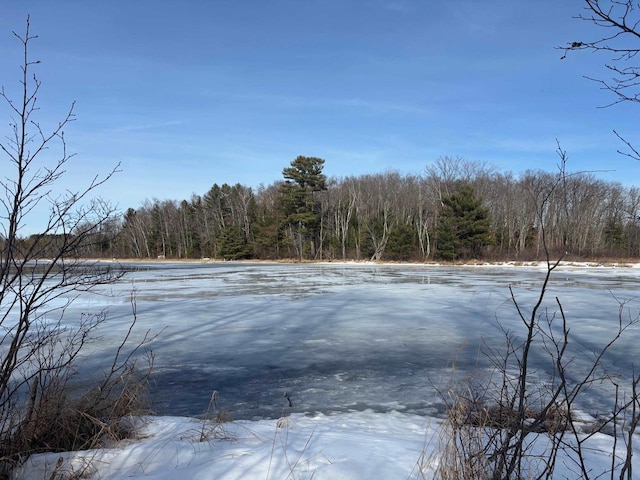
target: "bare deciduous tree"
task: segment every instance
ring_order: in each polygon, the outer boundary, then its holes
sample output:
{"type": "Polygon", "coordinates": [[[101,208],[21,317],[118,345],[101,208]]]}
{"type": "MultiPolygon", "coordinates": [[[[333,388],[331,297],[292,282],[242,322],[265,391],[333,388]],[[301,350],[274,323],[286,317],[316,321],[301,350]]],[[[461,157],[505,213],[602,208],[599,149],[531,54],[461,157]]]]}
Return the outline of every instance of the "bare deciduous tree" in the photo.
{"type": "MultiPolygon", "coordinates": [[[[114,175],[117,167],[102,177],[93,177],[84,188],[58,194],[67,166],[73,155],[68,152],[63,129],[74,120],[73,103],[60,122],[51,127],[44,126],[38,120],[41,83],[32,71],[37,62],[30,58],[30,46],[37,37],[31,33],[28,17],[24,35],[13,33],[21,44],[23,56],[20,79],[20,92],[14,99],[3,86],[0,92],[11,118],[10,132],[0,144],[3,155],[0,189],[0,466],[2,470],[35,448],[50,449],[52,438],[42,429],[61,416],[72,366],[92,332],[106,317],[105,312],[85,315],[78,319],[62,322],[65,310],[78,293],[119,279],[121,272],[101,264],[81,260],[80,255],[101,238],[115,217],[115,209],[106,202],[91,198],[97,189],[114,175]],[[39,231],[26,238],[21,234],[30,227],[36,212],[44,209],[49,213],[39,231]]],[[[131,372],[131,357],[124,352],[122,344],[113,366],[90,403],[95,406],[116,389],[124,371],[131,372]]],[[[65,434],[58,428],[57,437],[65,434]]]]}
{"type": "MultiPolygon", "coordinates": [[[[490,362],[490,373],[479,382],[470,381],[449,391],[449,413],[443,437],[442,458],[436,478],[457,479],[471,478],[501,480],[516,478],[553,479],[559,454],[563,451],[573,464],[569,466],[579,479],[602,478],[605,472],[593,472],[587,461],[589,442],[597,432],[612,433],[615,439],[609,472],[611,478],[632,479],[632,465],[633,441],[639,420],[640,397],[637,390],[640,378],[635,372],[626,380],[616,372],[608,372],[603,363],[605,356],[616,345],[626,330],[640,323],[640,316],[629,311],[623,301],[619,302],[616,325],[609,340],[592,350],[582,346],[576,350],[569,345],[577,341],[571,330],[570,319],[559,298],[555,298],[555,312],[547,299],[549,286],[555,271],[560,266],[561,257],[553,261],[547,240],[549,228],[545,223],[550,202],[567,197],[562,192],[571,177],[561,168],[554,181],[540,186],[535,195],[542,247],[546,260],[546,270],[533,305],[527,309],[517,298],[516,292],[510,287],[511,300],[521,324],[521,330],[511,331],[500,326],[505,340],[498,348],[487,342],[482,350],[490,362]],[[611,391],[609,407],[597,422],[587,425],[574,415],[576,404],[596,386],[611,391]],[[545,358],[545,380],[541,381],[540,372],[534,369],[535,358],[545,358]],[[577,367],[578,354],[583,362],[581,367],[577,367]],[[617,441],[619,437],[625,442],[620,446],[617,441]]],[[[566,154],[560,147],[561,166],[565,166],[566,154]]]]}

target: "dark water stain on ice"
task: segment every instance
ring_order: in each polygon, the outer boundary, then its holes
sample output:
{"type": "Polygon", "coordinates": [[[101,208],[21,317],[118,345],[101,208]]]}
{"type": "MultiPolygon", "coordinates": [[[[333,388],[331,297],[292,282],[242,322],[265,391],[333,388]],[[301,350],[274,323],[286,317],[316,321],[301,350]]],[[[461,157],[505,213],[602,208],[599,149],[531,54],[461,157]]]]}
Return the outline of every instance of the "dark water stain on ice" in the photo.
{"type": "Polygon", "coordinates": [[[442,372],[428,370],[416,365],[397,365],[393,362],[388,362],[381,368],[369,365],[349,365],[345,361],[338,364],[312,364],[298,368],[267,365],[250,369],[242,369],[227,373],[204,370],[195,366],[184,366],[173,369],[164,369],[154,374],[155,385],[153,392],[156,410],[161,413],[195,416],[200,415],[207,411],[213,390],[219,394],[218,406],[231,413],[232,417],[243,419],[276,418],[285,413],[333,413],[367,409],[377,412],[387,412],[393,410],[422,415],[433,415],[441,402],[433,389],[429,387],[429,376],[441,376],[442,372]]]}

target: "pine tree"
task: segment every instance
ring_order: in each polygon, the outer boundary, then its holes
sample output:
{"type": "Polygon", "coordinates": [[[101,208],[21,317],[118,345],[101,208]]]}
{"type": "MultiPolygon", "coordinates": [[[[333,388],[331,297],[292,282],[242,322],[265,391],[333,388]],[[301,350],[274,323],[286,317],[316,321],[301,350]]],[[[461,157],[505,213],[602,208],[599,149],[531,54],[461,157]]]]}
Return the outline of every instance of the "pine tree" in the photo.
{"type": "Polygon", "coordinates": [[[284,216],[284,228],[288,231],[298,256],[302,258],[308,249],[313,257],[319,242],[320,206],[316,193],[326,189],[326,177],[322,172],[325,160],[319,158],[299,156],[291,162],[291,166],[283,169],[283,175],[285,180],[280,189],[280,201],[284,216]]]}
{"type": "Polygon", "coordinates": [[[481,256],[485,247],[493,243],[490,212],[482,205],[482,201],[475,196],[472,186],[468,184],[461,184],[454,193],[444,198],[438,226],[438,236],[437,255],[441,258],[449,260],[460,258],[477,258],[481,256]]]}
{"type": "Polygon", "coordinates": [[[385,251],[385,257],[386,257],[392,260],[399,260],[406,261],[411,259],[415,255],[417,247],[417,237],[415,228],[406,224],[398,224],[391,229],[385,251]]]}
{"type": "Polygon", "coordinates": [[[226,260],[235,260],[251,257],[251,250],[240,227],[236,225],[228,225],[222,231],[220,237],[219,255],[226,260]]]}

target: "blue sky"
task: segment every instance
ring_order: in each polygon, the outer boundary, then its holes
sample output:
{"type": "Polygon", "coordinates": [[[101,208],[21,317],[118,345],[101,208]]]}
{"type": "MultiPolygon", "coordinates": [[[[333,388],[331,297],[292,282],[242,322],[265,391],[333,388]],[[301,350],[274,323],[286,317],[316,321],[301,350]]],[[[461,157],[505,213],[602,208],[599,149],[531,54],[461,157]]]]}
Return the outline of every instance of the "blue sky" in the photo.
{"type": "Polygon", "coordinates": [[[599,32],[590,25],[571,18],[582,11],[582,0],[497,1],[359,0],[216,0],[206,1],[122,0],[98,1],[74,0],[17,2],[0,0],[0,83],[11,92],[17,84],[21,51],[10,31],[23,32],[26,15],[31,14],[32,32],[40,37],[32,45],[31,56],[42,61],[35,71],[42,83],[39,118],[42,125],[52,125],[63,116],[67,106],[75,99],[77,120],[66,131],[69,148],[77,154],[61,187],[72,189],[120,162],[122,172],[99,192],[123,208],[136,207],[147,198],[184,200],[207,191],[213,183],[269,184],[281,178],[281,171],[298,155],[324,157],[326,175],[340,177],[393,170],[417,174],[440,156],[459,156],[518,173],[528,169],[553,170],[557,163],[556,138],[569,155],[569,170],[614,170],[597,176],[631,186],[640,182],[640,164],[615,153],[621,146],[612,129],[640,142],[635,130],[638,106],[622,105],[601,109],[613,98],[582,76],[606,76],[606,57],[583,52],[571,53],[565,61],[554,47],[574,40],[597,37],[599,32]]]}

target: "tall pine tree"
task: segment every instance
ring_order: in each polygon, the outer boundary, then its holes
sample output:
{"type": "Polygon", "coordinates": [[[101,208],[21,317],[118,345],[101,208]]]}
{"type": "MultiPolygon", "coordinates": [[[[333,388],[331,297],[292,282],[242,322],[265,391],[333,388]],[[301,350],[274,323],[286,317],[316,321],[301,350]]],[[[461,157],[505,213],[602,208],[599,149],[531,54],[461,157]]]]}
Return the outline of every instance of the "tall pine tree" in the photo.
{"type": "Polygon", "coordinates": [[[326,177],[322,172],[325,160],[314,157],[299,156],[291,162],[291,166],[283,169],[284,183],[280,189],[280,196],[281,204],[284,215],[284,228],[291,239],[297,255],[301,260],[307,252],[314,258],[319,242],[320,210],[320,204],[317,198],[317,192],[326,190],[326,177]]]}

